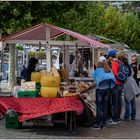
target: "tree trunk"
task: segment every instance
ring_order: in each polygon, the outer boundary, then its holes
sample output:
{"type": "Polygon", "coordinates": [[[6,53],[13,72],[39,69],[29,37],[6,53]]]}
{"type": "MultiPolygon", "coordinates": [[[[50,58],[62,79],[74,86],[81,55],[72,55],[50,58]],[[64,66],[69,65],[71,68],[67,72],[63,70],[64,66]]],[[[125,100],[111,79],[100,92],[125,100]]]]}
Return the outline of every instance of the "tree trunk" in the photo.
{"type": "Polygon", "coordinates": [[[11,91],[12,91],[16,83],[15,84],[16,79],[15,74],[15,62],[16,64],[15,59],[15,44],[9,44],[9,67],[8,82],[8,86],[11,91]]]}

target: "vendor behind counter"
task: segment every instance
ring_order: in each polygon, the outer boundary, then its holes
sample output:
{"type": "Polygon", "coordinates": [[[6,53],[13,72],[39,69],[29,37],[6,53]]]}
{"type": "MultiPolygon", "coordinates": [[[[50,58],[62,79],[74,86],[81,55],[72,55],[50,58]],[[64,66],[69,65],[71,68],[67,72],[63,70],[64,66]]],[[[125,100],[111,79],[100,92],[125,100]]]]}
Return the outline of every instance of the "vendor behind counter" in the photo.
{"type": "Polygon", "coordinates": [[[22,78],[26,81],[31,81],[31,73],[35,71],[36,71],[36,66],[38,62],[38,59],[34,58],[30,58],[28,63],[28,67],[24,70],[25,74],[26,75],[22,78]]]}

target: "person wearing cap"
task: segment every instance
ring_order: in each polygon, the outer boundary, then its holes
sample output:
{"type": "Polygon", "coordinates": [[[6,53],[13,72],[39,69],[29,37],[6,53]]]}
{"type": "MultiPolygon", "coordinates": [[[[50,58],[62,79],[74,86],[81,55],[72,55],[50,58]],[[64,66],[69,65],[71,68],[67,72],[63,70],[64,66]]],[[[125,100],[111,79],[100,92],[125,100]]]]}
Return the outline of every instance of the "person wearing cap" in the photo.
{"type": "MultiPolygon", "coordinates": [[[[112,124],[113,123],[112,118],[112,107],[113,109],[112,104],[112,93],[111,95],[112,90],[110,90],[108,94],[108,112],[106,124],[112,124]]],[[[106,56],[107,62],[111,69],[111,66],[112,68],[111,64],[114,59],[116,59],[116,55],[117,51],[112,49],[110,49],[107,54],[106,56]]]]}
{"type": "Polygon", "coordinates": [[[96,70],[92,72],[92,76],[96,85],[96,93],[95,91],[96,95],[96,124],[95,124],[91,127],[94,129],[100,129],[105,127],[106,120],[108,111],[108,92],[110,85],[113,88],[115,85],[115,78],[113,74],[110,69],[109,65],[107,64],[106,59],[104,56],[101,56],[98,61],[96,70]]]}
{"type": "MultiPolygon", "coordinates": [[[[124,83],[120,81],[116,78],[116,82],[116,86],[112,89],[111,94],[112,98],[111,96],[112,100],[112,118],[113,122],[110,123],[112,124],[119,124],[120,122],[120,118],[122,107],[122,95],[123,87],[124,83]]],[[[119,52],[114,51],[116,50],[111,50],[108,52],[108,56],[111,61],[112,59],[111,64],[111,68],[113,73],[115,77],[117,77],[117,75],[119,71],[119,67],[120,67],[119,63],[123,62],[122,61],[119,52]]]]}

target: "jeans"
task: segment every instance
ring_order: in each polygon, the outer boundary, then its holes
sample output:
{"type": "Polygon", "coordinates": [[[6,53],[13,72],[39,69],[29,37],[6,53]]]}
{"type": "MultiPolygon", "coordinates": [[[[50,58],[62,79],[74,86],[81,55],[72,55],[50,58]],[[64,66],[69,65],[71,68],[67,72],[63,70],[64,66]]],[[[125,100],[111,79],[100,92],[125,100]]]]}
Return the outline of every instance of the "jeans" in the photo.
{"type": "Polygon", "coordinates": [[[128,102],[125,98],[125,112],[124,119],[129,119],[129,118],[131,114],[131,118],[135,118],[136,112],[136,100],[134,96],[134,99],[130,102],[128,102]],[[130,109],[131,107],[131,111],[130,109]]]}
{"type": "Polygon", "coordinates": [[[106,120],[108,112],[108,90],[103,90],[97,89],[96,92],[96,124],[99,125],[105,125],[106,120]]]}
{"type": "Polygon", "coordinates": [[[118,120],[119,122],[120,118],[122,107],[122,92],[123,88],[121,86],[123,85],[117,85],[113,88],[112,95],[112,117],[113,121],[117,122],[118,120]]]}
{"type": "Polygon", "coordinates": [[[112,94],[110,92],[108,95],[108,113],[107,117],[108,119],[112,118],[112,94]]]}

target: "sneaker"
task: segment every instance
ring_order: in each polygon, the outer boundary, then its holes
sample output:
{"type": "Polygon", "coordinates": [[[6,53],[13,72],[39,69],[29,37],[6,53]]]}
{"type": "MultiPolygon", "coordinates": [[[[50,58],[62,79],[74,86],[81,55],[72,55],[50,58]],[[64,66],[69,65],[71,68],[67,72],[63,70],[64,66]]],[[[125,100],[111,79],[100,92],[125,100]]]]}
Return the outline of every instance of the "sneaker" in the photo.
{"type": "Polygon", "coordinates": [[[127,121],[127,122],[131,120],[128,118],[124,118],[123,121],[127,121]]]}
{"type": "Polygon", "coordinates": [[[120,117],[119,121],[121,122],[122,120],[120,117]]]}
{"type": "Polygon", "coordinates": [[[102,126],[95,124],[90,128],[98,130],[102,128],[100,127],[102,126]]]}
{"type": "Polygon", "coordinates": [[[102,125],[101,128],[101,129],[105,129],[106,127],[106,125],[102,125]]]}
{"type": "Polygon", "coordinates": [[[122,123],[119,121],[113,121],[112,124],[116,125],[122,123]]]}
{"type": "Polygon", "coordinates": [[[135,120],[136,119],[132,117],[131,120],[135,120]]]}
{"type": "Polygon", "coordinates": [[[111,125],[113,121],[111,120],[113,119],[110,119],[106,121],[107,126],[108,125],[111,125]]]}

